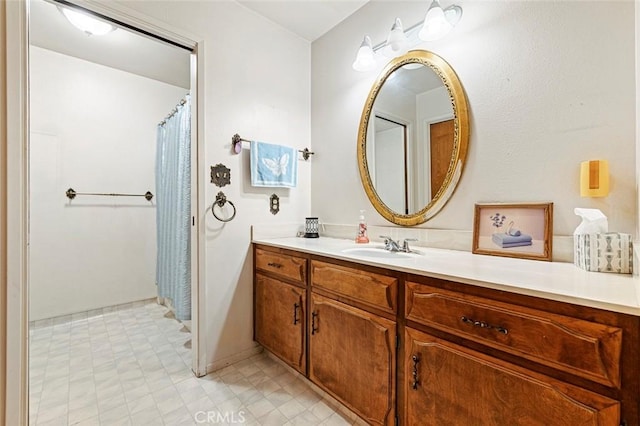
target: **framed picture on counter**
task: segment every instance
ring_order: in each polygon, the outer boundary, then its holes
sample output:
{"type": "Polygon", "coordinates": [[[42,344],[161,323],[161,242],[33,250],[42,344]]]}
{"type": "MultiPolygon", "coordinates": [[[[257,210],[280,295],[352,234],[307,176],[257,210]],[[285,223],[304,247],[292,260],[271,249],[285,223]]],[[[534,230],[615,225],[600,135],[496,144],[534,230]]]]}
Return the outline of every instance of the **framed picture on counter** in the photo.
{"type": "Polygon", "coordinates": [[[475,254],[483,254],[518,258],[551,261],[552,257],[552,241],[553,203],[517,203],[513,204],[501,203],[479,203],[475,205],[472,251],[475,254]]]}

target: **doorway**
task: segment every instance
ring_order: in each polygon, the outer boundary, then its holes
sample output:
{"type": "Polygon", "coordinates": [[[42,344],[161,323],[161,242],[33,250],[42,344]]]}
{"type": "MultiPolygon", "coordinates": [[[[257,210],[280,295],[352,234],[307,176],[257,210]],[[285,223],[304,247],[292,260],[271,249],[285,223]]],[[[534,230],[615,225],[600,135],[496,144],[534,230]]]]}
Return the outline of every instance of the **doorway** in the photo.
{"type": "MultiPolygon", "coordinates": [[[[128,402],[150,382],[140,380],[139,372],[143,370],[161,380],[185,373],[205,375],[198,332],[199,302],[199,239],[196,221],[189,217],[191,257],[192,322],[177,323],[170,308],[157,309],[155,293],[155,209],[153,173],[155,156],[155,128],[190,91],[192,99],[191,144],[189,155],[196,171],[198,150],[196,86],[197,44],[183,55],[187,71],[186,81],[177,82],[105,62],[113,55],[99,52],[104,46],[90,48],[86,56],[54,46],[60,31],[54,30],[55,36],[37,34],[39,14],[49,7],[48,23],[56,19],[73,32],[61,11],[62,3],[31,0],[30,5],[29,85],[31,94],[28,108],[30,121],[28,214],[29,234],[27,267],[29,279],[29,324],[32,337],[36,335],[44,344],[30,343],[30,373],[39,372],[38,380],[32,380],[29,395],[39,397],[30,403],[30,414],[37,416],[48,392],[67,394],[67,405],[49,397],[50,407],[67,411],[69,423],[74,396],[93,395],[93,404],[72,407],[88,419],[93,410],[99,409],[101,414],[113,404],[128,402]],[[150,119],[152,129],[141,130],[137,125],[150,119]],[[132,354],[145,360],[144,364],[128,362],[132,354]],[[165,362],[156,355],[163,351],[172,358],[165,362]],[[172,354],[166,343],[179,343],[172,354]],[[191,328],[191,340],[185,337],[185,328],[191,328]],[[91,383],[90,377],[105,380],[91,383]],[[147,191],[152,197],[139,197],[147,191]],[[43,46],[43,39],[54,44],[43,46]]],[[[132,27],[114,18],[100,14],[101,19],[115,26],[120,41],[125,37],[136,37],[140,43],[155,43],[158,48],[180,50],[171,40],[132,32],[132,27]]],[[[193,173],[191,180],[191,212],[198,212],[197,173],[193,173]]],[[[105,44],[97,36],[81,34],[85,40],[105,44]]],[[[60,43],[68,47],[75,45],[67,39],[60,43]]],[[[48,416],[56,416],[55,410],[49,410],[48,416]]]]}

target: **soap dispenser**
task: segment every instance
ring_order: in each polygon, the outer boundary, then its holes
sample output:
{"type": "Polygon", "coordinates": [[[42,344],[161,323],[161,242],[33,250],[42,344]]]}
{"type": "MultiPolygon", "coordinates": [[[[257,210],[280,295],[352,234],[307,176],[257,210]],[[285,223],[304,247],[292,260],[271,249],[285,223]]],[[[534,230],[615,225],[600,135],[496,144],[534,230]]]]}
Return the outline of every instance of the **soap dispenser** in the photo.
{"type": "Polygon", "coordinates": [[[357,235],[355,241],[357,243],[369,243],[369,239],[367,235],[367,226],[364,215],[364,210],[360,210],[358,229],[357,235]]]}

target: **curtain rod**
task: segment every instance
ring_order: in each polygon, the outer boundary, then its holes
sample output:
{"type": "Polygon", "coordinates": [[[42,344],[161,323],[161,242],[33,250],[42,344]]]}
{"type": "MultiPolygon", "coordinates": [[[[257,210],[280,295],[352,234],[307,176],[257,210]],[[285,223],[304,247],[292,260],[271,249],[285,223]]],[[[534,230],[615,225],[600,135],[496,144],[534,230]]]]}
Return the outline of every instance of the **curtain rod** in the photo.
{"type": "Polygon", "coordinates": [[[163,120],[159,123],[158,124],[159,126],[163,126],[165,125],[167,120],[169,119],[178,112],[178,108],[181,106],[185,105],[187,101],[187,99],[190,95],[191,94],[187,93],[184,98],[180,100],[180,101],[163,120]]]}

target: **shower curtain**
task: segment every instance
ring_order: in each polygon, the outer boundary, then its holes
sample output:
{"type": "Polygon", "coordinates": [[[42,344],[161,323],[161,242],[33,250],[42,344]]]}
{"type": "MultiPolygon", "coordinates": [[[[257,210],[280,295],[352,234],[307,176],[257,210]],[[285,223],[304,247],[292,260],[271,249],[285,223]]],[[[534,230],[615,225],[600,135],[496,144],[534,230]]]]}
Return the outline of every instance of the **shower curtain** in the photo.
{"type": "Polygon", "coordinates": [[[170,116],[157,127],[156,175],[157,209],[157,251],[156,278],[159,297],[170,299],[178,320],[191,320],[191,301],[190,208],[191,190],[190,186],[191,174],[190,155],[191,123],[190,98],[188,94],[170,116]]]}

